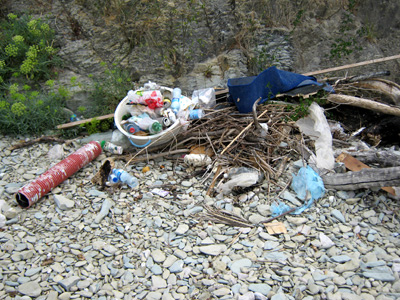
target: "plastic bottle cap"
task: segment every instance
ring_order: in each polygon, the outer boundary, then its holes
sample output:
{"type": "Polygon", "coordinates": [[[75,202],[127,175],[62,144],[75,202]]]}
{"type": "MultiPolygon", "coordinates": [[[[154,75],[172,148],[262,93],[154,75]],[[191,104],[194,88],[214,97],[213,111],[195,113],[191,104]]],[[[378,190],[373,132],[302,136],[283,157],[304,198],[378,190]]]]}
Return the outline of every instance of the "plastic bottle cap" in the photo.
{"type": "Polygon", "coordinates": [[[101,148],[103,149],[106,142],[106,140],[105,142],[104,140],[100,142],[101,148]]]}
{"type": "Polygon", "coordinates": [[[160,132],[162,130],[162,126],[160,122],[157,121],[153,123],[152,126],[153,131],[156,133],[160,132]]]}

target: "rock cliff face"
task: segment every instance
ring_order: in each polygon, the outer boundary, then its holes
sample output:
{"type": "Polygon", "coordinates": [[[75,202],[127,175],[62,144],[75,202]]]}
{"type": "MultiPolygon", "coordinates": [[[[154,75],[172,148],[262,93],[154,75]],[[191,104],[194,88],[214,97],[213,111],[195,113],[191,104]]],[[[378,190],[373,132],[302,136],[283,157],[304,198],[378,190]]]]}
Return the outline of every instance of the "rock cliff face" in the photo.
{"type": "MultiPolygon", "coordinates": [[[[397,0],[376,1],[370,0],[334,0],[330,1],[310,0],[293,1],[289,0],[268,1],[264,0],[242,1],[205,0],[201,1],[177,0],[173,1],[147,0],[136,1],[132,0],[6,0],[1,12],[26,13],[48,17],[57,34],[57,45],[67,68],[60,76],[61,81],[77,75],[81,80],[89,80],[88,74],[101,74],[100,62],[115,63],[129,71],[135,81],[141,84],[150,80],[166,86],[179,86],[189,94],[196,89],[213,86],[225,87],[228,79],[256,74],[272,65],[298,73],[306,72],[398,54],[400,49],[396,45],[400,37],[400,6],[397,0]]],[[[355,74],[367,71],[390,70],[395,81],[400,81],[399,60],[349,70],[355,74]]],[[[331,75],[343,75],[346,71],[331,75]]],[[[78,101],[85,101],[83,96],[78,101]]]]}

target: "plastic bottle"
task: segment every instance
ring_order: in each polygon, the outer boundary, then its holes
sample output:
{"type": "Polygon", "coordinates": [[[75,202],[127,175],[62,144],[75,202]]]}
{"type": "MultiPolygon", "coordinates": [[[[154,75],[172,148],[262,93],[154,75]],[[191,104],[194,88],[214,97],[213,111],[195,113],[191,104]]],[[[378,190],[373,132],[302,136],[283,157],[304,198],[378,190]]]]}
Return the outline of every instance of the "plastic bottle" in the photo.
{"type": "Polygon", "coordinates": [[[138,116],[133,116],[129,119],[127,120],[131,123],[133,122],[142,130],[147,131],[151,134],[155,134],[160,132],[162,129],[162,125],[156,120],[151,119],[147,113],[144,113],[138,116]]]}
{"type": "Polygon", "coordinates": [[[124,128],[128,133],[133,134],[137,133],[137,132],[141,131],[141,129],[137,124],[130,122],[124,124],[124,128]]]}
{"type": "Polygon", "coordinates": [[[139,183],[137,178],[131,175],[124,170],[122,169],[113,169],[113,173],[117,176],[118,180],[123,183],[128,185],[128,186],[132,188],[136,187],[139,183]]]}
{"type": "Polygon", "coordinates": [[[181,93],[181,89],[179,88],[174,88],[172,94],[171,106],[170,107],[175,114],[177,114],[180,109],[180,103],[181,93]]]}
{"type": "Polygon", "coordinates": [[[137,91],[130,90],[127,94],[128,102],[129,100],[128,104],[132,104],[134,103],[147,105],[149,108],[154,109],[158,107],[162,107],[164,105],[163,101],[163,97],[160,91],[159,90],[149,91],[143,91],[139,90],[137,91]]]}
{"type": "Polygon", "coordinates": [[[121,155],[123,152],[123,148],[114,144],[113,144],[109,142],[103,141],[99,144],[101,144],[102,149],[109,152],[113,154],[117,154],[121,155]]]}
{"type": "Polygon", "coordinates": [[[193,109],[192,111],[191,109],[189,115],[190,119],[201,119],[204,115],[204,111],[201,109],[193,109]]]}

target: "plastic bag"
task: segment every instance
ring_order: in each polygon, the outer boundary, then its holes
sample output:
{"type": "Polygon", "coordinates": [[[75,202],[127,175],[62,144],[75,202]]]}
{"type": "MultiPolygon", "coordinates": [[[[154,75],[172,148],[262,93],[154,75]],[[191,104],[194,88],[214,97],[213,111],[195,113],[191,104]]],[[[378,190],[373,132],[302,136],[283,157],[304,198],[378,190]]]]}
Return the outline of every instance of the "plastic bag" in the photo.
{"type": "Polygon", "coordinates": [[[202,108],[213,108],[216,104],[215,88],[206,88],[205,89],[195,90],[192,95],[192,101],[202,108]]]}
{"type": "MultiPolygon", "coordinates": [[[[324,194],[325,191],[323,182],[320,176],[309,166],[300,168],[297,176],[293,174],[292,184],[291,185],[292,189],[296,192],[298,198],[304,200],[305,202],[302,206],[297,208],[296,210],[291,213],[296,215],[302,213],[305,209],[310,208],[313,204],[315,200],[321,198],[324,194]]],[[[277,216],[282,214],[292,209],[287,205],[282,202],[275,203],[275,202],[271,204],[271,208],[272,216],[277,216]]]]}
{"type": "Polygon", "coordinates": [[[306,135],[315,140],[315,147],[316,155],[315,160],[316,166],[320,169],[325,169],[332,170],[334,166],[334,157],[332,147],[332,137],[329,125],[325,117],[323,109],[317,104],[314,101],[309,108],[309,116],[301,119],[296,122],[296,124],[300,129],[301,132],[306,135]]]}
{"type": "Polygon", "coordinates": [[[230,180],[225,183],[221,185],[220,190],[223,194],[227,194],[232,191],[233,187],[239,186],[240,187],[248,187],[253,185],[257,183],[262,180],[262,174],[258,170],[250,168],[242,167],[237,168],[233,168],[226,177],[230,180]]]}

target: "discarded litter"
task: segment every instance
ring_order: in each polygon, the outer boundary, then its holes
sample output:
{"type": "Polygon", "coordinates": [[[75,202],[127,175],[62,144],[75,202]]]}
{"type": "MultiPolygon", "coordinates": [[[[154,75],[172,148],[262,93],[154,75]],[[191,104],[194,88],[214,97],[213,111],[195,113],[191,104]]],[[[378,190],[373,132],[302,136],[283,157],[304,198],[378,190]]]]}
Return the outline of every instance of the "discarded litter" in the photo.
{"type": "Polygon", "coordinates": [[[137,178],[129,174],[129,173],[122,169],[113,169],[111,174],[109,178],[112,183],[116,183],[120,182],[127,185],[131,188],[132,188],[136,187],[139,183],[137,178]]]}
{"type": "Polygon", "coordinates": [[[334,166],[334,157],[332,147],[332,136],[330,128],[325,116],[322,108],[317,104],[314,101],[310,106],[308,110],[309,112],[309,116],[301,119],[296,122],[296,124],[300,129],[302,133],[308,136],[315,141],[315,149],[316,153],[315,162],[316,166],[320,169],[332,170],[334,166]]]}
{"type": "Polygon", "coordinates": [[[116,109],[114,116],[116,126],[129,140],[133,146],[141,148],[152,145],[153,146],[164,144],[172,140],[174,136],[184,129],[189,119],[198,119],[204,117],[204,111],[189,98],[183,95],[181,89],[177,87],[173,89],[157,85],[155,82],[149,82],[139,89],[134,91],[132,90],[128,91],[127,95],[119,104],[116,109]]]}
{"type": "MultiPolygon", "coordinates": [[[[293,174],[292,184],[291,185],[292,189],[296,192],[298,198],[304,200],[303,206],[297,208],[290,214],[301,214],[305,209],[310,208],[313,204],[315,200],[321,198],[324,194],[325,191],[323,182],[320,176],[309,166],[300,168],[297,176],[293,174]]],[[[271,208],[272,216],[278,216],[293,209],[284,203],[279,201],[278,203],[275,202],[271,204],[271,208]]]]}
{"type": "MultiPolygon", "coordinates": [[[[261,104],[268,100],[273,98],[276,94],[290,90],[301,85],[315,84],[316,85],[323,85],[317,82],[315,78],[278,69],[274,66],[265,70],[256,76],[237,78],[229,79],[227,83],[230,95],[229,100],[235,104],[240,113],[247,113],[252,111],[252,106],[257,99],[261,97],[259,104],[261,104]]],[[[323,88],[332,91],[330,87],[323,88]]]]}
{"type": "Polygon", "coordinates": [[[256,169],[244,167],[240,167],[238,168],[232,168],[226,176],[229,180],[225,183],[221,185],[219,189],[223,194],[227,194],[232,191],[233,187],[249,187],[261,181],[263,177],[261,173],[256,169]]]}
{"type": "Polygon", "coordinates": [[[113,154],[116,154],[121,155],[123,152],[123,148],[112,143],[104,141],[102,141],[101,144],[102,149],[105,151],[107,151],[113,154]]]}
{"type": "Polygon", "coordinates": [[[16,194],[16,199],[19,205],[24,208],[28,208],[38,201],[42,197],[69,177],[100,155],[102,150],[99,142],[92,141],[79,149],[41,175],[35,180],[22,187],[16,194]]]}
{"type": "Polygon", "coordinates": [[[203,154],[186,154],[184,158],[184,162],[188,165],[190,165],[195,167],[206,166],[210,165],[212,162],[211,158],[207,155],[203,154]]]}

